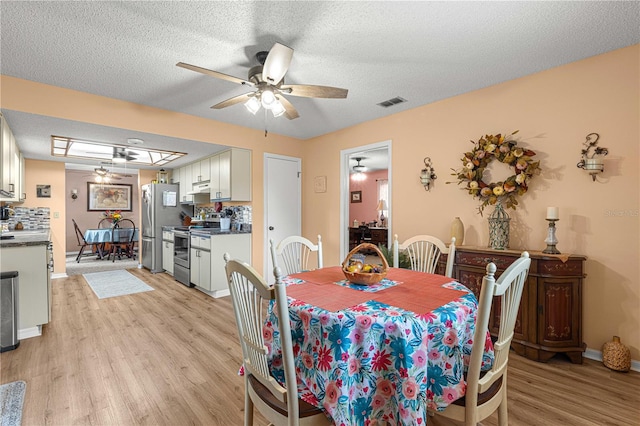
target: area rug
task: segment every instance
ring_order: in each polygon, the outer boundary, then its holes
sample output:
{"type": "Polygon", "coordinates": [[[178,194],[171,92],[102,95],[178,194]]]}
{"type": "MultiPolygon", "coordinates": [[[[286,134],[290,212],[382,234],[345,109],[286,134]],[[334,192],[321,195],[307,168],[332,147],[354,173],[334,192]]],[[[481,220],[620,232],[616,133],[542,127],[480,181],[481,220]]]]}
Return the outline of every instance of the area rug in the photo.
{"type": "Polygon", "coordinates": [[[22,411],[26,387],[26,383],[23,381],[18,381],[0,385],[0,426],[20,426],[22,417],[22,411]]]}
{"type": "Polygon", "coordinates": [[[66,257],[66,273],[68,276],[85,274],[90,273],[106,271],[119,270],[134,269],[139,267],[138,260],[134,259],[124,258],[122,260],[118,259],[114,262],[107,260],[99,260],[94,257],[86,258],[82,258],[80,263],[76,263],[76,255],[66,257]]]}
{"type": "Polygon", "coordinates": [[[83,276],[98,298],[101,299],[137,293],[150,291],[154,289],[127,271],[123,270],[99,272],[83,274],[83,276]]]}

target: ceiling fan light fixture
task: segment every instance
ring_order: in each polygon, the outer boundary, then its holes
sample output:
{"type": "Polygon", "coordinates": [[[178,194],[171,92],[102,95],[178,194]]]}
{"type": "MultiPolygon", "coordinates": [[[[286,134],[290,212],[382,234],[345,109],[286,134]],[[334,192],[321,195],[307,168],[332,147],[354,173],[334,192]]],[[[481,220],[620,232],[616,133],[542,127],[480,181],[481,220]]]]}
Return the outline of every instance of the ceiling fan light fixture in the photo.
{"type": "Polygon", "coordinates": [[[280,101],[276,100],[276,101],[273,106],[272,105],[271,111],[274,117],[278,117],[284,114],[286,110],[280,101]]]}
{"type": "Polygon", "coordinates": [[[271,109],[275,106],[276,102],[279,103],[277,100],[273,91],[271,88],[265,88],[262,93],[261,96],[261,100],[262,106],[266,109],[271,109]]]}
{"type": "Polygon", "coordinates": [[[252,97],[244,104],[248,111],[255,115],[260,108],[260,103],[256,97],[252,97]]]}

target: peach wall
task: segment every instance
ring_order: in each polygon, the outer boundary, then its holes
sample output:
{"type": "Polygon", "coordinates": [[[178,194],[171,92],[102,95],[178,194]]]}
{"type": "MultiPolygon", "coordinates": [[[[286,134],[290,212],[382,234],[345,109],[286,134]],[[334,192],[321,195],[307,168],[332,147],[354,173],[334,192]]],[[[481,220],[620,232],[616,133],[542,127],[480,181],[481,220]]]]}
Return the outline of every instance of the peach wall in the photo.
{"type": "Polygon", "coordinates": [[[65,241],[66,243],[65,196],[66,191],[65,176],[65,164],[53,162],[25,159],[25,192],[27,196],[25,202],[16,206],[31,208],[44,207],[50,208],[50,223],[53,246],[54,258],[54,274],[59,274],[64,273],[66,269],[65,262],[65,241]],[[36,198],[36,185],[51,185],[51,198],[36,198]]]}
{"type": "Polygon", "coordinates": [[[350,179],[349,191],[362,191],[362,203],[349,203],[349,219],[348,224],[352,225],[353,221],[357,219],[360,223],[366,223],[376,221],[379,215],[376,209],[378,203],[377,190],[377,179],[387,179],[388,175],[388,170],[378,170],[380,171],[365,172],[366,179],[362,181],[354,181],[350,179]]]}
{"type": "Polygon", "coordinates": [[[465,244],[486,246],[488,242],[488,221],[476,213],[478,202],[454,184],[447,185],[451,168],[460,168],[462,154],[473,147],[468,140],[476,140],[483,134],[519,130],[519,145],[535,150],[543,172],[532,181],[529,192],[520,198],[521,206],[515,211],[509,210],[512,220],[511,248],[544,250],[547,224],[544,219],[547,205],[561,208],[557,234],[559,251],[587,255],[583,300],[583,337],[589,349],[598,350],[616,334],[631,348],[633,359],[640,360],[640,319],[639,220],[640,62],[640,45],[636,45],[358,125],[310,140],[304,158],[326,158],[324,162],[306,162],[304,172],[303,235],[322,234],[326,264],[335,264],[339,259],[340,150],[392,139],[393,207],[392,231],[402,239],[425,232],[448,240],[452,220],[459,215],[466,227],[465,244]],[[576,167],[586,135],[592,132],[600,133],[600,145],[609,149],[604,174],[595,182],[583,171],[576,167]],[[417,179],[425,156],[431,157],[438,178],[430,192],[425,192],[417,179]],[[313,176],[328,175],[327,193],[316,194],[312,192],[313,176]]]}

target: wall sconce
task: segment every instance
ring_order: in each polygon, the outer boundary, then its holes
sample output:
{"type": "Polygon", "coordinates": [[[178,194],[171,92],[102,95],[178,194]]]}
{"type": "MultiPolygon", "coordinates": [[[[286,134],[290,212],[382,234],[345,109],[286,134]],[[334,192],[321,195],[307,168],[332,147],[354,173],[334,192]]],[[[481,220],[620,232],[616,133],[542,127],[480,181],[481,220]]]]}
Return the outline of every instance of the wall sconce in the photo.
{"type": "Polygon", "coordinates": [[[74,200],[78,198],[78,190],[76,189],[72,189],[71,192],[71,198],[74,200]]]}
{"type": "Polygon", "coordinates": [[[581,161],[577,163],[577,167],[581,168],[589,173],[594,181],[596,180],[596,176],[604,171],[604,158],[608,153],[608,149],[596,146],[599,139],[599,134],[595,133],[591,133],[586,136],[586,141],[582,144],[586,147],[581,152],[582,157],[581,161]]]}
{"type": "Polygon", "coordinates": [[[420,179],[421,183],[424,187],[426,191],[430,191],[430,186],[433,180],[437,179],[435,172],[432,165],[430,157],[425,157],[424,160],[425,168],[421,170],[420,179]]]}

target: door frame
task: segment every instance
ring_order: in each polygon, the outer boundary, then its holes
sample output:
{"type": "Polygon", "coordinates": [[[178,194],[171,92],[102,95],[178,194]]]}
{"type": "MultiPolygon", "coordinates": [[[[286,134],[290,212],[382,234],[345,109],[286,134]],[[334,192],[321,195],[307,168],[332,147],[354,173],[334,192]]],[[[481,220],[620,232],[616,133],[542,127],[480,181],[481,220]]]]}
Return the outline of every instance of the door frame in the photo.
{"type": "MultiPolygon", "coordinates": [[[[268,190],[268,159],[277,159],[291,161],[295,162],[298,167],[298,173],[302,174],[302,159],[298,157],[287,156],[265,152],[263,156],[263,198],[264,202],[263,219],[264,226],[263,235],[263,276],[267,278],[267,282],[271,282],[273,278],[273,271],[268,271],[270,253],[268,225],[268,214],[269,199],[267,198],[268,190]]],[[[302,212],[301,178],[297,180],[297,194],[299,202],[298,217],[296,218],[297,222],[297,231],[296,235],[303,235],[301,230],[302,212]]]]}
{"type": "Polygon", "coordinates": [[[349,159],[351,155],[365,151],[383,148],[387,148],[388,160],[388,194],[390,202],[388,207],[387,238],[389,249],[392,242],[392,221],[393,217],[392,212],[393,206],[392,187],[392,140],[387,140],[370,144],[342,150],[340,152],[340,230],[340,259],[344,259],[348,253],[349,235],[347,231],[349,226],[349,207],[350,203],[349,182],[349,159]]]}

